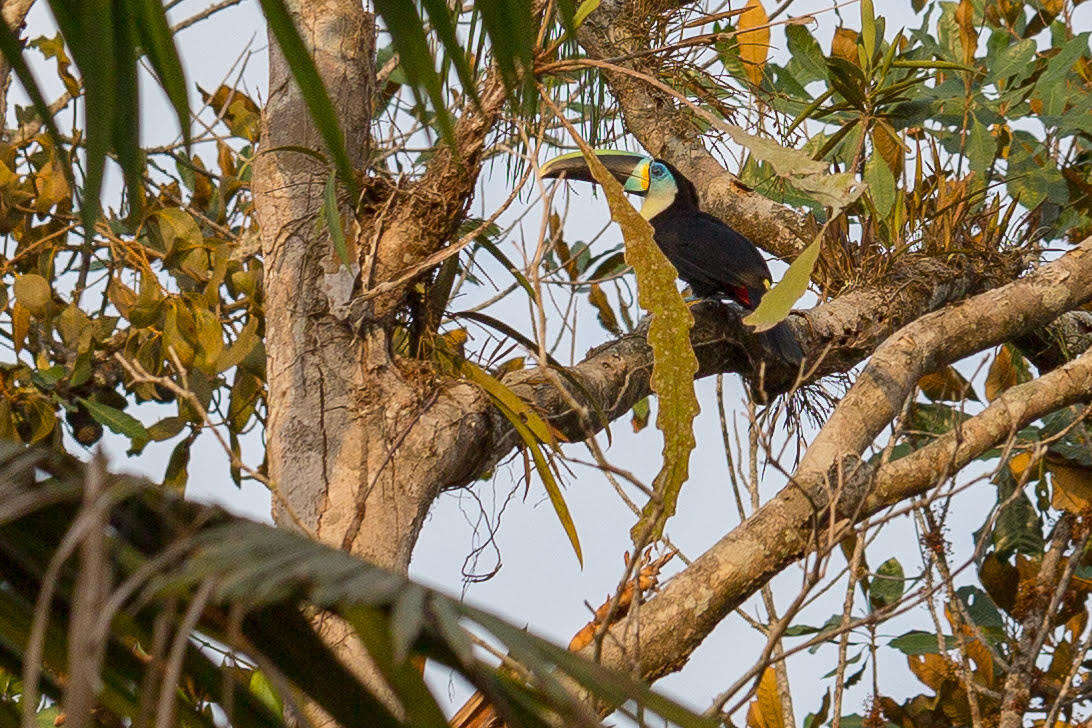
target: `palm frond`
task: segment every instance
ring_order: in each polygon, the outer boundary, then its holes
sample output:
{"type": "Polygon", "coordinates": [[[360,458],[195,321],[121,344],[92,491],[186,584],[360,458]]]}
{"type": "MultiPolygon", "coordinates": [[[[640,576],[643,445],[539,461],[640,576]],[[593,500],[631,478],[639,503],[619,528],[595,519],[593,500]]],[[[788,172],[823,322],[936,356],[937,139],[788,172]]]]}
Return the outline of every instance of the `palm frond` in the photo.
{"type": "Polygon", "coordinates": [[[444,726],[441,710],[425,686],[414,660],[424,657],[450,667],[482,692],[511,726],[599,725],[598,716],[571,691],[574,685],[610,706],[632,701],[676,726],[706,726],[710,723],[651,691],[645,685],[589,662],[482,611],[295,533],[232,516],[219,508],[187,502],[132,477],[108,474],[100,460],[86,465],[56,454],[4,442],[0,443],[0,667],[27,677],[21,696],[33,698],[39,691],[53,701],[64,701],[65,676],[78,656],[69,644],[77,601],[98,598],[92,643],[102,652],[98,709],[121,721],[145,719],[168,706],[182,724],[212,726],[213,705],[235,726],[285,726],[284,718],[249,687],[257,669],[286,701],[310,701],[345,726],[368,716],[370,726],[444,726]],[[317,625],[330,617],[340,617],[360,642],[393,692],[397,709],[348,669],[326,644],[317,625]],[[109,568],[105,587],[88,594],[81,548],[92,541],[104,551],[109,568]],[[515,659],[503,669],[486,660],[475,635],[486,635],[515,659]]]}

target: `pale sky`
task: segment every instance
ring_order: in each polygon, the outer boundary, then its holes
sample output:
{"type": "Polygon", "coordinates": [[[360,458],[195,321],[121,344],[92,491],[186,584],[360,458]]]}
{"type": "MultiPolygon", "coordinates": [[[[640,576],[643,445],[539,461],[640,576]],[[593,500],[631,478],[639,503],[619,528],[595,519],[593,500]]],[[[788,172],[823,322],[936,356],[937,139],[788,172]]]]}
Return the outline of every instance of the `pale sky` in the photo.
{"type": "MultiPolygon", "coordinates": [[[[578,468],[566,481],[565,495],[583,545],[585,564],[581,571],[536,477],[526,500],[522,499],[522,461],[518,458],[499,468],[492,481],[440,496],[428,517],[410,569],[413,577],[470,600],[563,645],[589,618],[586,602],[597,607],[618,583],[633,517],[605,479],[589,468],[578,468]],[[503,566],[491,580],[465,586],[461,575],[464,559],[481,541],[483,511],[496,529],[495,550],[484,549],[478,569],[483,572],[498,556],[503,566]],[[498,522],[498,513],[517,487],[498,522]]],[[[691,460],[691,477],[667,533],[686,555],[694,558],[739,523],[722,450],[713,379],[699,381],[697,388],[702,411],[695,425],[699,445],[691,460]]],[[[246,0],[177,36],[191,84],[214,89],[250,42],[253,51],[240,78],[254,96],[263,99],[266,85],[265,33],[256,1],[246,0]]],[[[656,686],[700,711],[756,660],[764,642],[739,616],[731,616],[705,642],[682,671],[660,681],[656,686]]],[[[230,483],[226,457],[212,436],[198,439],[191,462],[187,497],[221,503],[237,512],[268,521],[270,497],[260,485],[249,484],[238,490],[230,483]]],[[[660,438],[652,426],[636,436],[625,418],[612,425],[613,444],[599,438],[610,460],[649,483],[659,466],[660,438]]],[[[798,723],[817,707],[829,680],[817,680],[836,664],[835,647],[791,658],[789,668],[798,723]]],[[[895,554],[910,576],[920,572],[921,560],[912,523],[905,518],[887,528],[867,552],[873,567],[895,554]]],[[[591,237],[608,218],[606,204],[585,186],[574,188],[567,237],[570,242],[591,237]]],[[[150,444],[142,457],[126,461],[124,444],[108,437],[106,446],[115,467],[145,473],[157,480],[161,478],[174,443],[150,444]]],[[[925,689],[909,674],[904,657],[892,650],[880,650],[879,683],[882,692],[899,698],[925,689]]],[[[145,95],[145,140],[165,142],[178,132],[162,98],[156,91],[145,95]]],[[[956,524],[981,524],[995,497],[991,486],[983,484],[955,499],[956,524]]],[[[823,11],[812,28],[826,49],[837,22],[829,1],[799,0],[790,8],[794,15],[823,11]]],[[[473,211],[487,213],[508,194],[503,165],[484,175],[473,211]]],[[[845,588],[838,587],[803,612],[797,622],[818,625],[840,610],[845,588]]],[[[914,627],[934,631],[926,611],[920,608],[881,627],[881,643],[914,627]]],[[[875,0],[876,12],[887,17],[887,35],[917,19],[902,16],[910,5],[904,0],[875,0]]],[[[580,322],[577,355],[610,337],[586,314],[580,322]]],[[[434,669],[429,674],[440,698],[457,707],[468,693],[434,669]]],[[[802,574],[791,567],[773,583],[781,607],[796,594],[802,574]]],[[[843,713],[862,712],[871,689],[871,673],[844,698],[843,713]]],[[[54,32],[44,3],[39,3],[28,20],[29,36],[54,32]]],[[[949,531],[954,554],[970,554],[970,529],[958,527],[949,531]]],[[[512,304],[500,311],[516,327],[528,332],[526,308],[512,304]]],[[[186,0],[172,10],[173,19],[182,19],[208,6],[208,0],[186,0]]],[[[742,413],[739,379],[729,375],[724,382],[729,404],[742,413]]],[[[261,461],[260,438],[255,434],[244,442],[244,459],[255,465],[261,461]]],[[[531,242],[538,237],[539,217],[536,209],[522,221],[522,235],[531,242]]],[[[763,500],[774,495],[784,481],[771,470],[763,476],[763,500]]],[[[784,37],[778,28],[773,34],[774,58],[784,58],[784,37]]],[[[840,9],[847,26],[859,27],[856,6],[840,9]]],[[[621,238],[612,227],[596,245],[615,246],[621,238]]],[[[518,231],[501,248],[514,255],[521,244],[518,231]]],[[[158,416],[150,404],[137,412],[148,425],[158,416]]],[[[745,606],[752,614],[762,614],[760,602],[753,599],[745,606]]],[[[576,458],[589,459],[583,447],[569,446],[576,458]]],[[[972,372],[982,360],[981,355],[964,368],[972,372]]],[[[483,289],[477,298],[486,298],[492,291],[483,289]]],[[[678,561],[666,573],[679,570],[678,561]]],[[[526,203],[513,206],[522,213],[526,203]]]]}

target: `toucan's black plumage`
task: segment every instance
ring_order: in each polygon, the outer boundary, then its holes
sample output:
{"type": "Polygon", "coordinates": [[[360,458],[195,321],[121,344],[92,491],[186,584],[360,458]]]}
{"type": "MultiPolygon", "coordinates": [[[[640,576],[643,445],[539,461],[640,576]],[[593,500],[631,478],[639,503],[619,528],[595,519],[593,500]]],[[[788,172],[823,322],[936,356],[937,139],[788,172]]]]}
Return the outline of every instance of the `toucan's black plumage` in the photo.
{"type": "MultiPolygon", "coordinates": [[[[614,176],[625,183],[625,190],[646,196],[642,212],[655,231],[654,240],[677,270],[680,278],[690,286],[695,296],[701,298],[729,298],[747,309],[754,309],[768,289],[771,278],[767,264],[752,242],[719,219],[701,211],[695,186],[674,167],[665,161],[624,153],[609,152],[601,157],[614,176]]],[[[804,356],[786,321],[758,335],[765,348],[790,364],[799,364],[804,356]]],[[[563,173],[574,179],[592,179],[583,159],[573,155],[565,155],[547,164],[543,171],[543,176],[556,177],[563,173]]]]}

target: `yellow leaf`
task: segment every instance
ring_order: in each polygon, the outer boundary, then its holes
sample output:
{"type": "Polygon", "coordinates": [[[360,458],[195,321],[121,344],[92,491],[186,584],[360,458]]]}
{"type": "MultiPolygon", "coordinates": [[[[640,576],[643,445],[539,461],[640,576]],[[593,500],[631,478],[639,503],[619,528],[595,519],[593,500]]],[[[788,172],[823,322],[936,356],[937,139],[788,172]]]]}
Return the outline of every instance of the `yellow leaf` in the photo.
{"type": "Polygon", "coordinates": [[[939,654],[929,653],[921,655],[909,655],[907,659],[910,669],[921,682],[937,691],[946,680],[956,675],[956,666],[950,659],[939,654]]]}
{"type": "Polygon", "coordinates": [[[526,402],[500,381],[476,365],[463,359],[458,365],[460,371],[465,377],[479,386],[496,401],[517,416],[519,420],[538,440],[556,448],[559,439],[564,439],[557,430],[544,421],[540,415],[526,402]]]}
{"type": "Polygon", "coordinates": [[[955,18],[959,31],[960,40],[963,52],[963,63],[972,66],[977,48],[978,34],[974,20],[974,10],[971,0],[960,0],[955,12],[955,18]]]}
{"type": "Polygon", "coordinates": [[[886,121],[880,120],[873,126],[871,134],[875,150],[885,162],[895,177],[901,176],[905,154],[905,148],[895,129],[886,121]]]}
{"type": "Polygon", "coordinates": [[[16,299],[27,311],[36,316],[43,316],[48,312],[52,299],[50,285],[43,276],[31,273],[17,276],[13,285],[13,289],[16,299]]]}
{"type": "Polygon", "coordinates": [[[857,51],[857,45],[858,33],[848,28],[842,27],[837,27],[832,42],[831,55],[835,57],[841,58],[855,65],[860,65],[859,55],[857,51]]]}
{"type": "Polygon", "coordinates": [[[800,299],[806,290],[819,255],[821,236],[817,236],[813,242],[792,262],[782,279],[764,295],[755,310],[742,319],[743,323],[753,326],[757,333],[773,328],[788,315],[796,301],[800,299]]]}
{"type": "Polygon", "coordinates": [[[1019,480],[1031,463],[1032,457],[1031,453],[1025,451],[1012,456],[1008,462],[1008,466],[1014,477],[1019,480]]]}
{"type": "Polygon", "coordinates": [[[643,510],[639,521],[631,530],[631,537],[638,542],[644,535],[653,541],[661,536],[665,522],[674,513],[679,491],[688,477],[690,456],[695,444],[692,421],[700,410],[694,391],[693,379],[698,370],[698,362],[689,336],[694,323],[693,315],[676,287],[677,271],[654,242],[652,226],[628,203],[621,186],[583,140],[575,136],[595,179],[605,192],[613,219],[620,226],[625,242],[625,260],[634,270],[637,281],[639,305],[652,315],[647,340],[653,352],[653,366],[649,385],[659,398],[656,424],[664,438],[662,466],[653,482],[654,494],[643,510]]]}
{"type": "Polygon", "coordinates": [[[91,319],[80,309],[74,304],[69,304],[61,313],[56,320],[56,327],[65,345],[76,350],[81,353],[87,350],[91,346],[93,331],[91,319]]]}
{"type": "Polygon", "coordinates": [[[198,89],[205,103],[213,109],[219,119],[222,119],[234,135],[252,141],[256,141],[260,133],[260,124],[261,112],[257,104],[248,96],[242,92],[224,85],[220,85],[214,94],[210,94],[199,86],[198,89]]]}
{"type": "Polygon", "coordinates": [[[42,167],[35,176],[34,180],[36,192],[35,207],[37,212],[44,213],[54,206],[69,199],[71,195],[71,190],[60,163],[54,155],[49,162],[42,167]]]}
{"type": "Polygon", "coordinates": [[[494,373],[498,379],[502,378],[507,374],[512,372],[519,371],[525,368],[525,358],[521,356],[507,360],[496,367],[494,373]]]}
{"type": "Polygon", "coordinates": [[[611,333],[617,336],[621,336],[622,332],[612,308],[605,293],[598,284],[592,284],[589,291],[589,302],[594,306],[597,311],[597,317],[602,326],[611,333]]]}
{"type": "Polygon", "coordinates": [[[972,401],[978,401],[970,384],[954,367],[949,366],[941,370],[925,375],[918,381],[918,386],[929,399],[935,401],[959,401],[965,398],[972,401]]]}
{"type": "Polygon", "coordinates": [[[30,313],[28,309],[17,301],[12,305],[12,333],[13,345],[16,353],[19,353],[23,347],[29,330],[30,320],[30,313]]]}
{"type": "Polygon", "coordinates": [[[766,667],[760,680],[754,699],[749,706],[746,721],[748,728],[785,728],[784,714],[778,688],[775,670],[771,667],[766,667]]]}
{"type": "Polygon", "coordinates": [[[999,350],[988,371],[985,387],[986,396],[989,401],[993,401],[1003,392],[1017,383],[1018,375],[1012,357],[1011,349],[1004,344],[999,350]]]}
{"type": "Polygon", "coordinates": [[[761,83],[770,43],[769,18],[760,0],[749,0],[739,18],[736,35],[739,45],[739,54],[751,82],[757,86],[761,83]]]}
{"type": "Polygon", "coordinates": [[[1079,514],[1092,510],[1092,470],[1069,463],[1064,463],[1054,458],[1049,458],[1047,464],[1047,468],[1051,474],[1052,493],[1051,504],[1053,508],[1079,514]]]}
{"type": "Polygon", "coordinates": [[[194,316],[196,339],[201,355],[199,362],[200,367],[213,373],[217,371],[215,367],[220,356],[224,349],[223,332],[220,320],[212,311],[195,305],[191,310],[194,316]]]}
{"type": "Polygon", "coordinates": [[[203,236],[196,222],[189,213],[178,207],[160,209],[155,214],[163,241],[165,254],[169,256],[176,250],[187,250],[200,245],[203,240],[203,236]]]}

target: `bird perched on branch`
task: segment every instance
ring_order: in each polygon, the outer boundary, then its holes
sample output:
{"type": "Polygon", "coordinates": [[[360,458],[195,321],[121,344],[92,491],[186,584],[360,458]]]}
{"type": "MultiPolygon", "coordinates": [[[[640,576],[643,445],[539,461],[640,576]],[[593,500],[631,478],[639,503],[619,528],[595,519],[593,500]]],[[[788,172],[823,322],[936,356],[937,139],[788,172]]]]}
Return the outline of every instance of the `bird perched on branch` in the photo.
{"type": "MultiPolygon", "coordinates": [[[[622,184],[624,190],[645,197],[640,213],[654,228],[654,240],[697,298],[731,299],[746,309],[754,309],[770,287],[771,276],[767,264],[752,242],[719,219],[700,210],[695,186],[668,162],[642,155],[613,150],[597,150],[595,154],[614,177],[622,184]]],[[[771,353],[791,364],[799,365],[804,355],[788,324],[783,321],[758,335],[760,342],[771,353]]],[[[575,152],[557,157],[542,166],[542,176],[549,178],[564,176],[571,180],[596,182],[581,152],[575,152]]]]}

